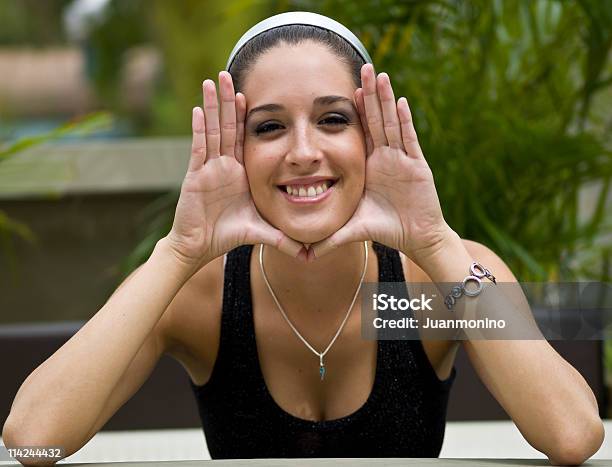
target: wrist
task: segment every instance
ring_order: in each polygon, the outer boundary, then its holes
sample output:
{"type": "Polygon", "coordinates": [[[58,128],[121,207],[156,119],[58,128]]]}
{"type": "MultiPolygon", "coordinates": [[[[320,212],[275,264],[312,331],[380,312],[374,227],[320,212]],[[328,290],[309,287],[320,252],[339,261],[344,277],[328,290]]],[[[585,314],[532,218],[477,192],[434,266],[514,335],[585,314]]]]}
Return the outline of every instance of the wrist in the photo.
{"type": "Polygon", "coordinates": [[[174,248],[170,240],[167,236],[160,239],[155,246],[150,259],[154,258],[162,263],[168,268],[166,271],[171,273],[178,279],[183,281],[187,280],[204,265],[208,262],[204,258],[198,261],[187,257],[174,248]]]}
{"type": "Polygon", "coordinates": [[[420,252],[422,253],[416,257],[416,263],[435,283],[448,282],[458,282],[463,280],[473,259],[468,251],[459,235],[448,226],[447,233],[433,246],[429,250],[420,252]]]}

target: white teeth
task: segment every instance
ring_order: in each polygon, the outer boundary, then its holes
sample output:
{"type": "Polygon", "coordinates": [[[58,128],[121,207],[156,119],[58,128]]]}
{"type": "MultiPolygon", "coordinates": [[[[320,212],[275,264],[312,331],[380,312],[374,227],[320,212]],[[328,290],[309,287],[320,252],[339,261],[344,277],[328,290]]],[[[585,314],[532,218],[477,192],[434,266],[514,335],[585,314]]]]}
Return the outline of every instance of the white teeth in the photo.
{"type": "Polygon", "coordinates": [[[301,186],[293,186],[287,185],[285,188],[287,193],[292,196],[301,197],[315,197],[319,195],[327,190],[332,183],[329,181],[324,181],[317,185],[301,186]]]}

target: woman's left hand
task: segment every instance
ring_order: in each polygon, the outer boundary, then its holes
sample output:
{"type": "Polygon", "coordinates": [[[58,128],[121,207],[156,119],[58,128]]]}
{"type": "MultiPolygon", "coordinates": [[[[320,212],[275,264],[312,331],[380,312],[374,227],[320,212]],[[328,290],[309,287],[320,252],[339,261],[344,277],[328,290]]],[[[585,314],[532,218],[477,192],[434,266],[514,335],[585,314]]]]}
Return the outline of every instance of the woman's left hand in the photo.
{"type": "Polygon", "coordinates": [[[365,134],[367,151],[365,189],[358,207],[347,223],[332,235],[310,246],[309,260],[322,256],[341,245],[357,241],[371,240],[401,251],[419,264],[419,259],[426,257],[454,233],[444,220],[431,171],[419,145],[407,100],[403,96],[396,104],[389,77],[385,72],[376,76],[372,64],[365,64],[361,70],[362,87],[356,90],[355,99],[365,134]]]}

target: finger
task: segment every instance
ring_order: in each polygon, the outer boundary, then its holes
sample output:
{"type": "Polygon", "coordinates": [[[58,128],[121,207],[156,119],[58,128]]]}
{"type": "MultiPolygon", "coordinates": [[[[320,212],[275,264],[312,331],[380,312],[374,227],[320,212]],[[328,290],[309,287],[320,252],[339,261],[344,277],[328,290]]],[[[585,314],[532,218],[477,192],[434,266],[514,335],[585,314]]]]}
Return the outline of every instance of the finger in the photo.
{"type": "Polygon", "coordinates": [[[192,141],[191,154],[188,169],[190,171],[195,171],[202,167],[205,162],[206,156],[206,150],[205,127],[204,117],[202,109],[199,107],[195,107],[192,112],[192,141]]]}
{"type": "Polygon", "coordinates": [[[361,70],[361,75],[366,117],[367,124],[372,137],[374,147],[387,146],[387,141],[383,126],[383,118],[379,98],[377,93],[376,78],[373,65],[368,63],[363,66],[361,70]]]}
{"type": "Polygon", "coordinates": [[[367,235],[365,235],[362,229],[358,229],[355,225],[348,223],[330,236],[310,246],[308,261],[310,262],[327,254],[339,247],[345,244],[358,241],[363,241],[367,240],[367,235]]]}
{"type": "Polygon", "coordinates": [[[221,155],[234,157],[236,141],[236,108],[234,88],[231,76],[226,70],[219,73],[219,85],[221,100],[221,115],[220,119],[221,133],[221,155]]]}
{"type": "Polygon", "coordinates": [[[363,98],[363,92],[362,88],[358,88],[355,92],[355,101],[359,115],[360,120],[364,131],[366,144],[366,150],[368,155],[372,153],[373,147],[373,143],[371,135],[368,128],[367,122],[365,116],[365,108],[363,98]]]}
{"type": "Polygon", "coordinates": [[[244,154],[243,150],[244,146],[244,127],[246,111],[246,100],[244,94],[240,93],[236,93],[236,121],[237,119],[236,133],[235,156],[238,161],[239,162],[244,165],[244,154]]]}
{"type": "Polygon", "coordinates": [[[401,97],[398,101],[397,107],[404,147],[409,157],[418,158],[422,158],[423,154],[419,144],[417,135],[413,124],[412,115],[405,97],[401,97]]]}
{"type": "Polygon", "coordinates": [[[388,73],[380,73],[377,78],[376,82],[382,110],[383,118],[383,124],[384,130],[389,146],[393,148],[403,148],[403,146],[396,102],[388,73]]]}
{"type": "Polygon", "coordinates": [[[302,243],[297,242],[286,235],[281,231],[270,226],[261,225],[251,231],[253,238],[247,240],[249,244],[262,243],[271,246],[288,255],[301,261],[306,262],[307,256],[307,251],[302,243]]]}
{"type": "Polygon", "coordinates": [[[206,79],[203,84],[204,109],[206,132],[207,158],[208,159],[219,157],[220,153],[220,140],[219,117],[217,95],[215,84],[212,80],[206,79]]]}

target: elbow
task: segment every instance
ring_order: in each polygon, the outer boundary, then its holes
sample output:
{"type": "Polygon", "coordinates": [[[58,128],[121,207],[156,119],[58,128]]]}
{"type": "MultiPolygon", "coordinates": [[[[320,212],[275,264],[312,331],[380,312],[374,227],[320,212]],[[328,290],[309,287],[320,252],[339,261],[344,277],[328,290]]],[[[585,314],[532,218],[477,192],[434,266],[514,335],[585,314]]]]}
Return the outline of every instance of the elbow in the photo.
{"type": "Polygon", "coordinates": [[[589,422],[585,422],[584,427],[578,431],[574,430],[569,430],[557,438],[553,452],[547,454],[551,465],[558,465],[562,466],[575,465],[581,465],[598,451],[603,443],[605,433],[603,423],[598,416],[589,422]]]}
{"type": "Polygon", "coordinates": [[[9,413],[9,417],[6,419],[2,429],[2,441],[3,445],[7,448],[12,448],[17,446],[20,444],[17,440],[16,425],[13,421],[9,413]]]}
{"type": "MultiPolygon", "coordinates": [[[[34,457],[28,456],[27,452],[19,453],[15,453],[19,455],[12,456],[11,449],[16,449],[25,447],[38,449],[57,447],[59,443],[48,441],[45,437],[39,436],[31,431],[23,430],[23,425],[17,421],[9,414],[2,428],[2,441],[6,449],[9,450],[9,454],[25,466],[34,466],[53,465],[67,455],[64,449],[60,450],[61,457],[34,457]]],[[[53,456],[58,452],[54,449],[46,452],[54,452],[53,456]]]]}

